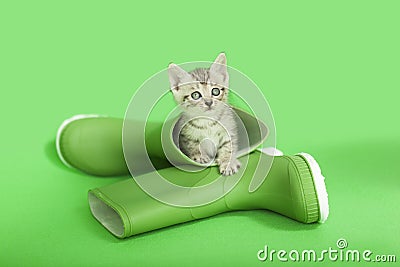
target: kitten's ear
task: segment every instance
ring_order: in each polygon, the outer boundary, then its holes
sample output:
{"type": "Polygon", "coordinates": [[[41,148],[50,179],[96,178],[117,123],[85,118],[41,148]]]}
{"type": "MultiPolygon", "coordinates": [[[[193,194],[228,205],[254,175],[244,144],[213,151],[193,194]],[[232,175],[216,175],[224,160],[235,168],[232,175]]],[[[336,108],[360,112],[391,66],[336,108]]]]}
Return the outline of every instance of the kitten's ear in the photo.
{"type": "Polygon", "coordinates": [[[188,83],[193,81],[193,79],[191,75],[177,65],[172,63],[170,63],[168,68],[168,72],[170,84],[170,86],[172,90],[176,90],[179,84],[188,83]]]}
{"type": "Polygon", "coordinates": [[[218,84],[226,87],[227,89],[229,86],[229,76],[227,70],[227,66],[226,64],[227,62],[225,53],[220,53],[217,57],[213,64],[211,65],[210,70],[210,80],[218,84]]]}

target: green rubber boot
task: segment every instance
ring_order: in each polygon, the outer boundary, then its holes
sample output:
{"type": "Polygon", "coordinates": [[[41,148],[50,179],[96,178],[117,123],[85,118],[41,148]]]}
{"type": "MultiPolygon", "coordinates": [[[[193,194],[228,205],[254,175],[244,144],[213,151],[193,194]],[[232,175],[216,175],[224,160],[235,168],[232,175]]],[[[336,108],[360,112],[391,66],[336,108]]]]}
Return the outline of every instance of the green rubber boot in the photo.
{"type": "MultiPolygon", "coordinates": [[[[134,180],[130,179],[110,185],[90,190],[89,195],[89,203],[92,214],[106,229],[119,238],[123,238],[149,231],[230,211],[241,210],[268,209],[303,223],[323,222],[327,219],[329,211],[328,200],[323,177],[315,160],[309,154],[301,154],[293,156],[276,156],[268,175],[259,188],[253,192],[248,192],[251,181],[254,177],[257,165],[268,161],[270,156],[266,155],[261,152],[257,151],[249,154],[249,161],[240,181],[232,190],[222,197],[215,201],[202,206],[190,207],[177,207],[163,203],[145,193],[134,180]]],[[[218,178],[223,180],[224,185],[229,182],[230,177],[220,177],[218,168],[214,166],[194,174],[178,170],[174,167],[159,170],[158,173],[175,183],[181,184],[188,180],[196,185],[200,185],[218,178]]],[[[143,179],[151,179],[156,173],[143,174],[143,179]]],[[[191,198],[190,192],[185,198],[191,198]]],[[[169,190],[164,194],[172,194],[169,190]]]]}
{"type": "MultiPolygon", "coordinates": [[[[105,176],[126,175],[130,173],[127,167],[136,175],[171,166],[170,161],[177,165],[194,165],[200,167],[205,166],[192,160],[182,153],[177,146],[173,134],[174,128],[179,117],[173,117],[162,123],[156,119],[146,122],[125,120],[97,115],[78,115],[64,121],[58,129],[56,144],[58,155],[62,162],[66,165],[92,175],[105,176]],[[122,135],[126,136],[123,141],[122,135]]],[[[248,113],[240,109],[236,108],[239,142],[237,157],[243,156],[257,149],[266,139],[268,135],[268,130],[266,125],[248,113]]]]}

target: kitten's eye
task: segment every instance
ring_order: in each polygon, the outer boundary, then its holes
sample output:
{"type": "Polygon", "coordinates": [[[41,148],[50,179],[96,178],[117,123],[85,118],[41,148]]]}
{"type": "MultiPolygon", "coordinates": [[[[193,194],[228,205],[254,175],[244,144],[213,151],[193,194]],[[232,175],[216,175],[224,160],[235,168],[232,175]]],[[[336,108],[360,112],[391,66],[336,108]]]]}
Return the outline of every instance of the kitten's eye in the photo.
{"type": "Polygon", "coordinates": [[[213,96],[218,96],[220,93],[220,89],[218,88],[213,88],[211,92],[213,96]]]}
{"type": "Polygon", "coordinates": [[[191,95],[191,97],[195,100],[199,100],[197,99],[201,98],[201,94],[197,91],[195,93],[194,91],[191,95]]]}

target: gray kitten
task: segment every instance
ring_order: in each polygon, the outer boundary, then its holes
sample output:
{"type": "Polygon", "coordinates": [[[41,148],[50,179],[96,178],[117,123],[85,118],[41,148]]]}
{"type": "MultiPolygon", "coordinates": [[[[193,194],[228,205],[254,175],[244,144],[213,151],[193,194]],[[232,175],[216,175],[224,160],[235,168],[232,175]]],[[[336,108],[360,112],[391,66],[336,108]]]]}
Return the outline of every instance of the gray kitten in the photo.
{"type": "Polygon", "coordinates": [[[210,163],[214,160],[219,166],[220,173],[224,175],[231,175],[237,172],[240,167],[240,163],[236,158],[238,138],[234,112],[228,104],[228,96],[229,78],[227,70],[225,53],[220,53],[209,69],[201,68],[196,69],[188,73],[175,64],[171,63],[168,69],[170,83],[173,94],[176,101],[181,107],[183,111],[177,125],[179,132],[179,147],[183,153],[193,160],[200,163],[210,163]]]}

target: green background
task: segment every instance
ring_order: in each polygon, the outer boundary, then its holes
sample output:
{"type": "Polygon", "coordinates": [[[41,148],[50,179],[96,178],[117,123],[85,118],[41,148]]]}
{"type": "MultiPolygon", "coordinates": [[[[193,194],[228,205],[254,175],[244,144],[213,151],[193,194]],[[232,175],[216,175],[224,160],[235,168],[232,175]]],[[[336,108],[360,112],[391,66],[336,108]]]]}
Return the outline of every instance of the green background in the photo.
{"type": "MultiPolygon", "coordinates": [[[[267,266],[272,262],[259,262],[255,254],[266,245],[273,249],[311,249],[320,250],[333,247],[339,238],[346,238],[350,249],[370,249],[376,254],[399,254],[400,242],[399,220],[400,180],[399,154],[400,144],[399,110],[400,70],[400,3],[396,1],[268,1],[260,2],[174,1],[111,1],[107,2],[93,1],[1,1],[0,6],[0,77],[2,122],[0,144],[0,200],[2,213],[0,224],[0,266],[213,266],[267,266]],[[313,155],[319,162],[325,176],[330,199],[331,215],[324,225],[304,225],[270,212],[258,211],[230,213],[121,240],[112,236],[91,216],[86,199],[88,189],[116,182],[127,177],[103,178],[91,177],[66,168],[57,160],[53,144],[57,128],[64,119],[78,113],[97,113],[122,117],[133,93],[147,78],[166,67],[169,62],[210,61],[221,51],[226,51],[229,64],[245,73],[261,88],[269,102],[275,118],[278,148],[289,154],[305,151],[313,155]]],[[[342,266],[340,262],[326,262],[314,265],[342,266]]]]}

